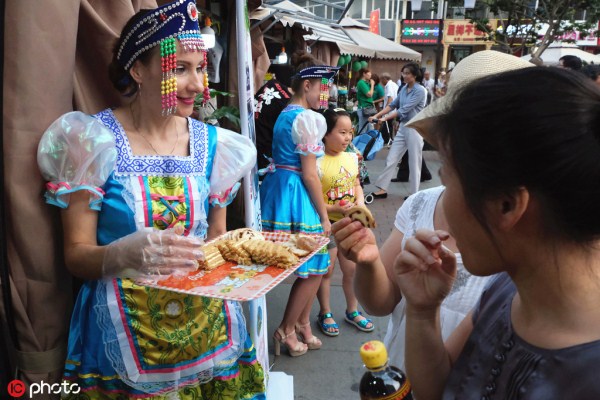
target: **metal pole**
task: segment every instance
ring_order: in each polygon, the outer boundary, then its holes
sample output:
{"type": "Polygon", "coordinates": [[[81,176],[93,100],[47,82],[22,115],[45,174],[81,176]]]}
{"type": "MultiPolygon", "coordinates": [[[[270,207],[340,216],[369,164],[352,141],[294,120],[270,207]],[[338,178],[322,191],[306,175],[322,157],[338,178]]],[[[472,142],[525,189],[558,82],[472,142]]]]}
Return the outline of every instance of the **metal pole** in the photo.
{"type": "MultiPolygon", "coordinates": [[[[250,27],[246,0],[236,0],[235,5],[236,15],[238,91],[241,133],[256,143],[254,119],[254,95],[252,63],[251,56],[250,27]]],[[[266,331],[267,324],[266,315],[266,301],[264,296],[249,302],[249,331],[257,352],[257,357],[265,372],[265,386],[269,370],[268,353],[268,345],[266,331]]],[[[260,204],[258,196],[258,178],[256,163],[252,170],[243,179],[245,218],[246,226],[261,231],[260,204]]]]}
{"type": "Polygon", "coordinates": [[[345,16],[347,12],[351,6],[353,4],[354,0],[349,0],[345,8],[342,13],[340,19],[337,21],[338,25],[345,16]]]}

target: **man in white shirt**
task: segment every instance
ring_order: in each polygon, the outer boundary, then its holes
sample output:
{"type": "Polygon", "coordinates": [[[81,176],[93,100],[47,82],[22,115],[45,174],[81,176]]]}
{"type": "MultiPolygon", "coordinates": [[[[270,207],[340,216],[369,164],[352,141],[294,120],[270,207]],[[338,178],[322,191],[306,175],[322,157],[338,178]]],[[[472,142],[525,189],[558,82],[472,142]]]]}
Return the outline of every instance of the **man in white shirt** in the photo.
{"type": "MultiPolygon", "coordinates": [[[[381,81],[384,86],[384,94],[383,109],[393,101],[397,95],[399,88],[397,84],[391,79],[391,75],[387,72],[381,73],[381,81]]],[[[385,121],[381,127],[381,132],[385,143],[391,142],[393,131],[393,121],[385,121]]]]}
{"type": "Polygon", "coordinates": [[[429,71],[425,71],[424,74],[424,78],[422,82],[423,85],[427,91],[427,100],[426,104],[429,105],[434,95],[434,91],[435,83],[434,79],[431,78],[430,73],[429,71]]]}

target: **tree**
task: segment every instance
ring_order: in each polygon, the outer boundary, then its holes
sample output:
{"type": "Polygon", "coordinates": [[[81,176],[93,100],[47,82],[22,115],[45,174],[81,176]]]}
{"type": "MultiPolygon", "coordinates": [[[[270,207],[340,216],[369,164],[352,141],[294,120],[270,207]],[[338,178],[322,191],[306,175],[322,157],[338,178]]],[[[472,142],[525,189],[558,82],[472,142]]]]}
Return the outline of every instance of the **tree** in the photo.
{"type": "MultiPolygon", "coordinates": [[[[477,10],[487,10],[500,19],[501,25],[498,29],[491,27],[487,18],[471,18],[471,22],[475,24],[477,28],[487,34],[487,39],[493,41],[508,53],[515,53],[526,47],[533,47],[532,60],[539,59],[541,55],[548,46],[563,34],[577,30],[585,37],[591,35],[600,36],[600,31],[593,32],[600,18],[600,0],[478,0],[476,4],[477,10]],[[584,10],[585,21],[575,21],[575,16],[578,10],[584,10]]],[[[467,11],[467,18],[472,14],[477,14],[472,11],[467,11]]]]}

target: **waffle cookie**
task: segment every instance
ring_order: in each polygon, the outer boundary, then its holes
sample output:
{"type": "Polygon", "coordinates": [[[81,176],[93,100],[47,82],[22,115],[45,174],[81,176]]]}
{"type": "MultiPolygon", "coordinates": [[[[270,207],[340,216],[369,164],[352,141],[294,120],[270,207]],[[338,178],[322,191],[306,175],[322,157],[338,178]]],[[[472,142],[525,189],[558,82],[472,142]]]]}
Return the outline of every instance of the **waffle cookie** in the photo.
{"type": "Polygon", "coordinates": [[[298,257],[293,254],[289,249],[279,244],[269,241],[254,239],[246,240],[241,246],[249,253],[252,260],[258,264],[271,265],[286,269],[291,267],[298,262],[298,257]]]}
{"type": "Polygon", "coordinates": [[[212,270],[221,265],[225,263],[226,261],[222,256],[217,246],[213,244],[202,246],[202,250],[204,254],[204,260],[198,260],[199,265],[200,269],[207,270],[212,270]]]}
{"type": "Polygon", "coordinates": [[[230,261],[235,262],[239,265],[252,265],[252,260],[249,253],[244,249],[243,245],[247,240],[224,240],[216,243],[217,247],[224,259],[230,261]]]}

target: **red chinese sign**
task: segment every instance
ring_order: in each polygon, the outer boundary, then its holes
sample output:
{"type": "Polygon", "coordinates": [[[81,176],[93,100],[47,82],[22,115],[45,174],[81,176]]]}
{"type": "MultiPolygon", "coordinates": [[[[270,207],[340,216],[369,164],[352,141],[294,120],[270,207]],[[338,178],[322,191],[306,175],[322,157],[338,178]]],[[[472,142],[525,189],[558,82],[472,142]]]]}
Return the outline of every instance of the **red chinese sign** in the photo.
{"type": "Polygon", "coordinates": [[[379,34],[380,30],[380,9],[376,9],[371,12],[370,17],[369,27],[369,31],[376,34],[379,34]]]}
{"type": "MultiPolygon", "coordinates": [[[[485,33],[477,29],[475,25],[468,20],[445,20],[443,42],[446,44],[484,44],[489,41],[485,39],[488,37],[485,33]]],[[[497,29],[498,24],[498,20],[494,19],[489,22],[491,29],[497,29]]]]}

